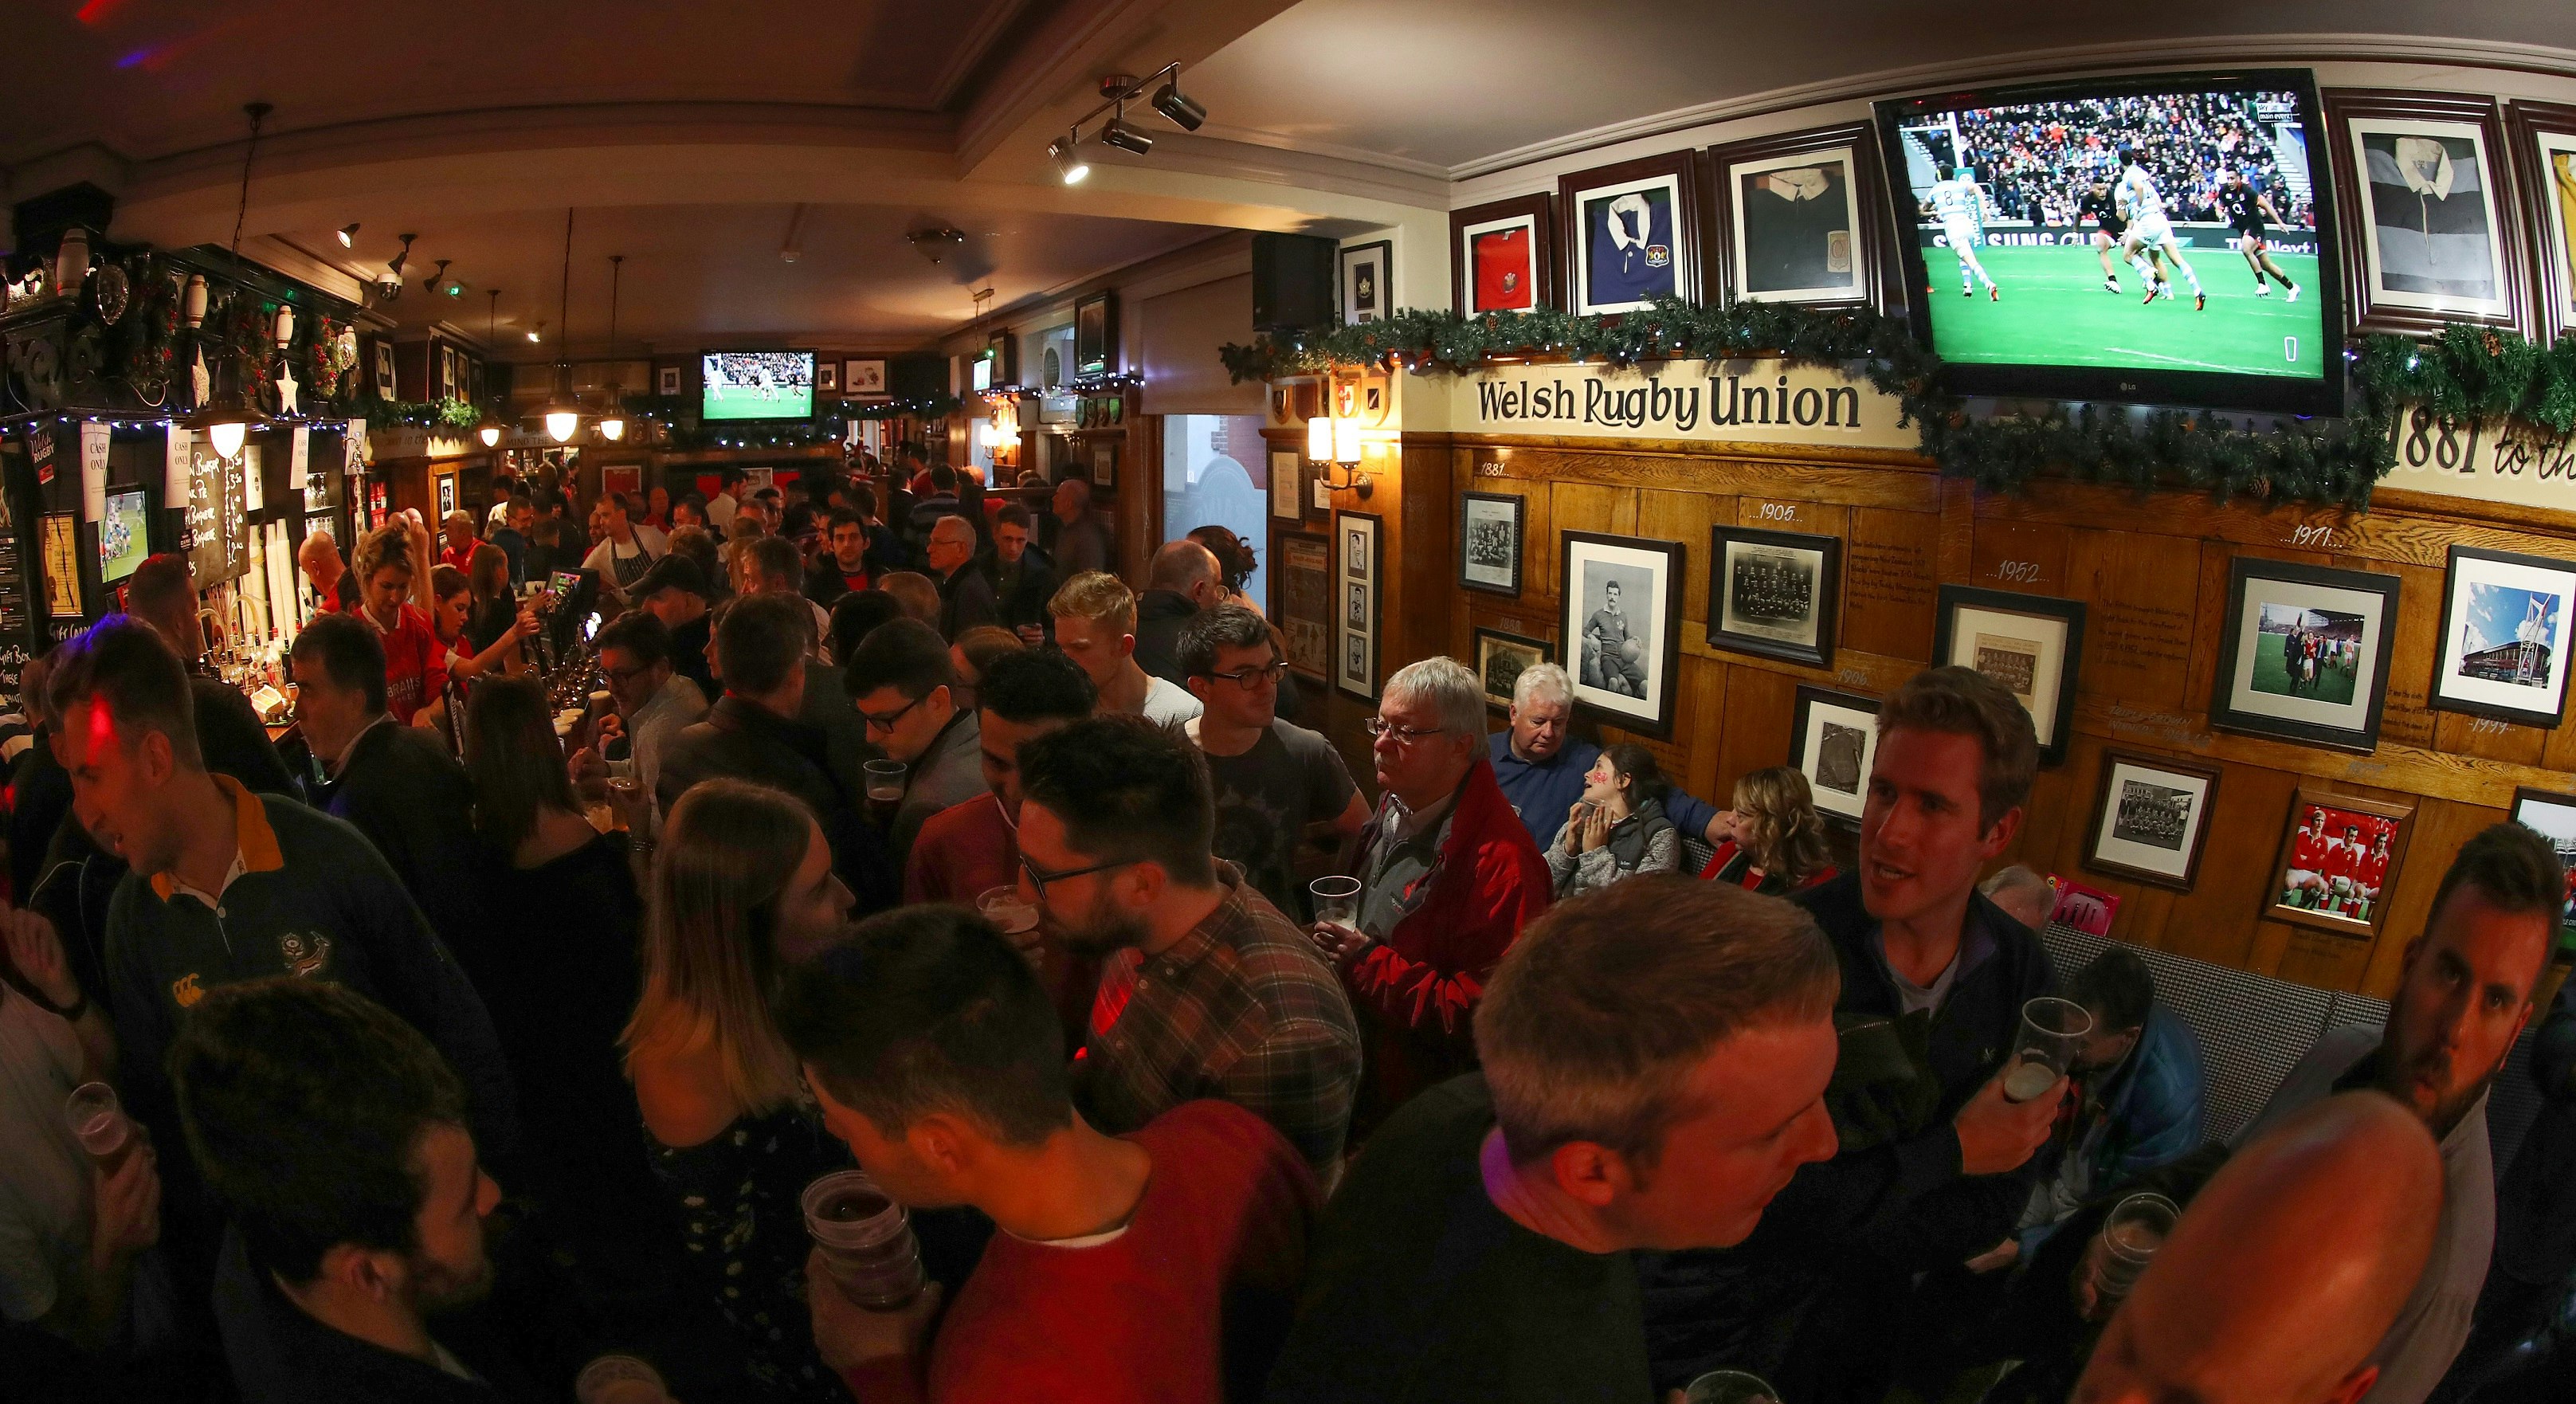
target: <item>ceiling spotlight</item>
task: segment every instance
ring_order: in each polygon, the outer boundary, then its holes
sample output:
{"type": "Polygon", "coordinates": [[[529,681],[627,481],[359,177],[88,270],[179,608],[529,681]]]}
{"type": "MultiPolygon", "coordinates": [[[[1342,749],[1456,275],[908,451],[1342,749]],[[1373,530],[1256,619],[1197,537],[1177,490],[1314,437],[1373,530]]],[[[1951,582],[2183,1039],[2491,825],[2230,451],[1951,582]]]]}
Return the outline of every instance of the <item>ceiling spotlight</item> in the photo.
{"type": "Polygon", "coordinates": [[[1100,134],[1101,143],[1117,149],[1140,155],[1149,153],[1154,143],[1153,139],[1125,121],[1122,113],[1105,123],[1100,134]]]}
{"type": "Polygon", "coordinates": [[[438,290],[445,277],[445,271],[453,260],[441,259],[436,261],[436,268],[432,275],[424,281],[424,288],[433,292],[438,290]]]}
{"type": "Polygon", "coordinates": [[[934,265],[940,264],[949,252],[962,248],[965,238],[962,232],[950,226],[911,232],[906,236],[911,245],[934,265]]]}
{"type": "Polygon", "coordinates": [[[1176,77],[1167,81],[1151,98],[1152,106],[1175,125],[1186,131],[1195,131],[1201,127],[1207,115],[1204,105],[1179,92],[1176,77]]]}
{"type": "Polygon", "coordinates": [[[398,281],[406,265],[410,248],[418,235],[407,233],[398,236],[403,248],[387,266],[387,281],[398,281]]]}
{"type": "Polygon", "coordinates": [[[527,340],[533,343],[540,343],[542,339],[542,329],[545,323],[541,320],[533,325],[526,333],[527,340]]]}
{"type": "Polygon", "coordinates": [[[359,223],[353,222],[337,231],[337,237],[340,244],[345,248],[353,247],[354,237],[360,227],[359,223]]]}
{"type": "Polygon", "coordinates": [[[1067,185],[1079,184],[1090,174],[1090,166],[1078,153],[1078,133],[1069,131],[1066,136],[1050,144],[1048,151],[1057,166],[1063,183],[1067,185]]]}

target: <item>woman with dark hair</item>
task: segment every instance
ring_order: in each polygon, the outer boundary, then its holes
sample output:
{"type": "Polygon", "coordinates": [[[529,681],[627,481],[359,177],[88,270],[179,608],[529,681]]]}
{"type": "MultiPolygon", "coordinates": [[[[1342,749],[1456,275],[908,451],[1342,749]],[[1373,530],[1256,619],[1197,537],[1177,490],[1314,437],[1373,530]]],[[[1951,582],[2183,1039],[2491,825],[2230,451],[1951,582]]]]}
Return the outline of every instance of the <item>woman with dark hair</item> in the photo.
{"type": "Polygon", "coordinates": [[[1812,792],[1804,774],[1790,767],[1773,767],[1747,773],[1736,784],[1731,811],[1720,815],[1716,825],[1725,839],[1701,876],[1708,880],[1726,882],[1767,894],[1784,894],[1826,881],[1835,875],[1823,822],[1812,801],[1812,792]]]}
{"type": "Polygon", "coordinates": [[[1667,873],[1679,870],[1679,831],[1664,814],[1662,799],[1668,788],[1651,753],[1635,743],[1623,743],[1604,749],[1585,777],[1585,788],[1546,853],[1559,900],[1642,873],[1667,873]]]}
{"type": "MultiPolygon", "coordinates": [[[[487,543],[480,546],[471,554],[465,574],[470,602],[461,635],[471,644],[470,652],[479,653],[495,645],[517,620],[519,605],[511,584],[507,553],[487,543]]],[[[504,656],[504,666],[512,675],[524,669],[522,656],[511,654],[504,656]]]]}
{"type": "Polygon", "coordinates": [[[666,486],[656,485],[647,490],[643,523],[667,533],[671,524],[672,500],[670,492],[666,486]]]}
{"type": "Polygon", "coordinates": [[[488,919],[457,950],[484,999],[517,1082],[528,1143],[524,1172],[559,1236],[596,1283],[623,1297],[642,1287],[667,1288],[679,1265],[675,1219],[651,1175],[643,1130],[618,1057],[618,1038],[641,985],[639,950],[643,913],[625,837],[598,832],[583,818],[570,785],[543,684],[533,678],[492,678],[476,686],[465,729],[465,766],[475,797],[474,826],[490,857],[484,868],[488,919]]]}

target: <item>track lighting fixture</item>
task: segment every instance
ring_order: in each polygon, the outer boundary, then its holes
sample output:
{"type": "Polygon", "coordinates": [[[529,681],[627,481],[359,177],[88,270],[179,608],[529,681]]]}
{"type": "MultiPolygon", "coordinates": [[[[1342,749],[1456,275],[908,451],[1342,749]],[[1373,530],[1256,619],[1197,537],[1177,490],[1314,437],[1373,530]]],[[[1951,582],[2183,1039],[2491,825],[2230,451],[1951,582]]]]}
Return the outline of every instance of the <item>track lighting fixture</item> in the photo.
{"type": "Polygon", "coordinates": [[[1078,153],[1079,138],[1078,132],[1070,132],[1049,145],[1049,154],[1057,166],[1063,183],[1069,185],[1081,183],[1090,173],[1090,166],[1078,153]]]}
{"type": "Polygon", "coordinates": [[[1099,140],[1105,145],[1139,155],[1149,154],[1154,144],[1153,139],[1125,121],[1122,108],[1121,115],[1114,116],[1102,127],[1099,140]]]}
{"type": "Polygon", "coordinates": [[[353,222],[337,231],[338,242],[345,248],[353,247],[355,235],[361,227],[359,223],[353,222]]]}
{"type": "Polygon", "coordinates": [[[1195,131],[1203,125],[1207,115],[1204,105],[1179,92],[1175,76],[1155,92],[1151,101],[1155,110],[1184,131],[1195,131]]]}
{"type": "Polygon", "coordinates": [[[1080,154],[1084,125],[1106,116],[1096,135],[1101,144],[1136,155],[1149,155],[1156,139],[1125,118],[1126,103],[1149,101],[1154,110],[1182,131],[1197,131],[1207,120],[1206,106],[1178,90],[1177,81],[1180,66],[1176,61],[1139,80],[1122,74],[1103,77],[1098,85],[1104,101],[1072,124],[1066,135],[1051,142],[1047,151],[1065,185],[1080,183],[1089,175],[1089,167],[1080,154]]]}
{"type": "Polygon", "coordinates": [[[432,275],[423,281],[425,290],[436,292],[445,280],[446,270],[453,260],[441,259],[436,261],[436,266],[432,275]]]}

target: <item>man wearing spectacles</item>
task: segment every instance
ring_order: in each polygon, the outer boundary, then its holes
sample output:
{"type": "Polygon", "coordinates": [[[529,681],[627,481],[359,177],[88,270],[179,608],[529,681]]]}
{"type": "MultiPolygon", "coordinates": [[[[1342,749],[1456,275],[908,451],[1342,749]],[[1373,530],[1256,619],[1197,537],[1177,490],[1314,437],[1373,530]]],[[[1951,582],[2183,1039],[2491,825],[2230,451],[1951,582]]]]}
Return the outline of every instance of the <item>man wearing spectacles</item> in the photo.
{"type": "Polygon", "coordinates": [[[1074,724],[1023,744],[1018,757],[1024,793],[1018,830],[1023,894],[1040,907],[1042,932],[1074,955],[1106,957],[1076,1073],[1076,1095],[1086,1115],[1105,1132],[1124,1135],[1183,1102],[1200,1098],[1228,1100],[1262,1117],[1290,1141],[1327,1186],[1335,1178],[1360,1074],[1359,1032],[1342,985],[1305,935],[1209,848],[1215,815],[1206,765],[1191,746],[1162,727],[1129,718],[1101,718],[1074,724]]]}
{"type": "Polygon", "coordinates": [[[888,758],[907,765],[904,790],[888,829],[888,841],[898,865],[904,861],[924,821],[984,790],[979,749],[980,728],[976,714],[956,705],[957,680],[947,645],[929,625],[901,618],[872,630],[850,657],[845,684],[865,725],[869,741],[882,747],[888,758]]]}
{"type": "Polygon", "coordinates": [[[1176,644],[1177,663],[1205,711],[1188,725],[1210,769],[1215,797],[1215,853],[1243,868],[1245,879],[1300,924],[1313,919],[1304,879],[1323,869],[1316,843],[1336,852],[1364,826],[1370,812],[1334,746],[1321,735],[1276,717],[1283,668],[1264,619],[1239,605],[1220,605],[1193,615],[1176,644]]]}
{"type": "Polygon", "coordinates": [[[1484,741],[1486,699],[1477,677],[1457,661],[1439,656],[1408,665],[1386,681],[1377,715],[1367,721],[1382,798],[1345,869],[1363,882],[1356,933],[1317,938],[1337,962],[1367,1030],[1369,1075],[1356,1123],[1364,1130],[1422,1088],[1474,1069],[1471,1014],[1492,971],[1528,921],[1546,908],[1553,889],[1545,859],[1496,782],[1484,741]]]}

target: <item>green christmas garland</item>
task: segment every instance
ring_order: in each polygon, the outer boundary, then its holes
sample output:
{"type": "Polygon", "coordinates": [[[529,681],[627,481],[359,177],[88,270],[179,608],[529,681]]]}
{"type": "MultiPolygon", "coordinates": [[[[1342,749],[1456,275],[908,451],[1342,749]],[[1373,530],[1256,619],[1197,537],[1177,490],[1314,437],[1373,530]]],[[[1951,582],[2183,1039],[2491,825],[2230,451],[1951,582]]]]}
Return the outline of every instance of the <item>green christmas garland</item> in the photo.
{"type": "Polygon", "coordinates": [[[366,421],[371,431],[399,427],[471,431],[481,423],[482,410],[468,401],[452,397],[432,402],[366,401],[361,405],[359,416],[366,421]]]}
{"type": "Polygon", "coordinates": [[[2342,424],[2284,418],[2271,429],[2209,413],[2058,404],[2043,412],[1971,418],[1960,398],[1938,387],[1939,359],[1916,342],[1905,320],[1865,311],[1823,311],[1787,305],[1737,303],[1713,308],[1662,298],[1641,311],[1619,316],[1581,316],[1551,309],[1469,316],[1415,309],[1375,322],[1226,345],[1218,354],[1236,383],[1361,365],[1459,375],[1498,361],[1554,356],[1624,368],[1651,361],[1771,357],[1832,366],[1900,402],[1900,425],[1916,425],[1924,457],[1988,490],[2015,491],[2051,467],[2073,479],[2135,487],[2188,487],[2216,496],[2366,506],[2376,483],[2395,463],[2391,431],[2399,415],[2418,404],[2447,419],[2508,419],[2563,441],[2576,427],[2576,337],[2548,349],[2509,332],[2455,325],[2428,342],[2383,335],[2364,339],[2349,353],[2357,403],[2342,424]]]}

